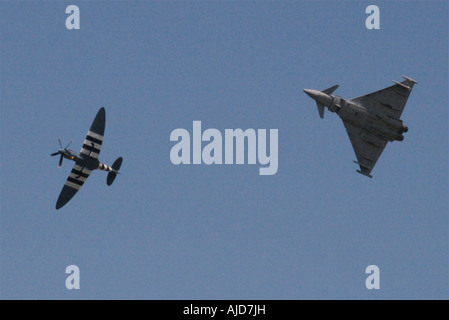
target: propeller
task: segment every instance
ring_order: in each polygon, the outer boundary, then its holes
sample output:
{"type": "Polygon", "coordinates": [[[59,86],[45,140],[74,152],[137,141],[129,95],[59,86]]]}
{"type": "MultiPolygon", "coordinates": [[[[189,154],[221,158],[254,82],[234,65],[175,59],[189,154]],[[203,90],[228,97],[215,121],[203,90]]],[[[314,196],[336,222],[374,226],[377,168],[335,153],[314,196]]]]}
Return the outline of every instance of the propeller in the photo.
{"type": "Polygon", "coordinates": [[[64,153],[69,146],[73,141],[73,140],[70,141],[68,145],[64,148],[63,149],[61,141],[58,137],[59,146],[60,144],[61,149],[60,149],[56,152],[51,154],[51,156],[55,156],[59,154],[60,154],[59,167],[60,169],[63,161],[64,153]]]}
{"type": "Polygon", "coordinates": [[[53,153],[52,152],[51,156],[55,156],[59,154],[60,154],[59,166],[57,167],[61,168],[62,163],[63,159],[63,153],[60,151],[57,152],[53,153]]]}

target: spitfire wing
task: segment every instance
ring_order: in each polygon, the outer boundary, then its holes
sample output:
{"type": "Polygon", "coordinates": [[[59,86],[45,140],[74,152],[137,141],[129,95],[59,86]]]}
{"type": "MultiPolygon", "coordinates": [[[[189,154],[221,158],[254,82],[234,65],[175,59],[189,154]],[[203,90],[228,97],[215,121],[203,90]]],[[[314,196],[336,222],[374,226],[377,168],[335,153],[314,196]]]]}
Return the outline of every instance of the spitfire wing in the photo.
{"type": "Polygon", "coordinates": [[[81,187],[91,172],[92,171],[75,164],[60,194],[56,204],[56,209],[58,209],[65,205],[68,201],[69,202],[81,187]]]}
{"type": "Polygon", "coordinates": [[[98,112],[87,134],[80,152],[82,154],[98,159],[102,143],[105,127],[105,109],[102,107],[98,112]]]}
{"type": "Polygon", "coordinates": [[[357,158],[357,163],[360,167],[359,173],[363,174],[369,177],[372,177],[370,173],[374,167],[377,161],[381,155],[388,141],[377,136],[369,132],[364,129],[354,126],[347,122],[343,121],[347,131],[349,137],[357,158]]]}
{"type": "Polygon", "coordinates": [[[398,119],[399,119],[402,113],[409,96],[416,81],[410,78],[404,77],[405,80],[401,82],[394,81],[395,85],[386,88],[363,96],[352,99],[351,101],[367,108],[392,117],[398,119]]]}

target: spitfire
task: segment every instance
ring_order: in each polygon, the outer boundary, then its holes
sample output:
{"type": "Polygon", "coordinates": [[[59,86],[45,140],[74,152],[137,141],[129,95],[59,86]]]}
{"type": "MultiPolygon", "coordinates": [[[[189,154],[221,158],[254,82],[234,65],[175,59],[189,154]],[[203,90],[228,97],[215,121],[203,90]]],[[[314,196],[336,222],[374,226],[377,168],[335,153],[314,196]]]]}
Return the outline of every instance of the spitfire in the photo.
{"type": "Polygon", "coordinates": [[[349,100],[343,99],[339,96],[331,94],[340,86],[336,85],[322,91],[307,89],[303,89],[307,95],[316,101],[320,117],[323,118],[325,107],[330,111],[338,114],[345,126],[357,158],[354,162],[360,166],[359,173],[372,178],[370,174],[388,142],[397,141],[402,141],[404,138],[403,134],[407,132],[408,128],[400,118],[409,96],[416,81],[410,78],[404,76],[404,81],[400,82],[394,81],[394,85],[372,93],[349,100]]]}
{"type": "Polygon", "coordinates": [[[101,163],[98,159],[103,139],[105,127],[105,122],[106,116],[103,106],[98,112],[88,132],[81,149],[80,153],[67,148],[72,142],[63,149],[60,139],[59,142],[61,148],[50,156],[60,155],[59,166],[60,168],[64,158],[76,162],[60,194],[56,204],[56,209],[63,207],[66,203],[70,201],[80,188],[93,170],[98,169],[108,172],[107,181],[108,187],[112,184],[119,172],[123,159],[122,157],[117,158],[111,167],[105,164],[101,163]]]}

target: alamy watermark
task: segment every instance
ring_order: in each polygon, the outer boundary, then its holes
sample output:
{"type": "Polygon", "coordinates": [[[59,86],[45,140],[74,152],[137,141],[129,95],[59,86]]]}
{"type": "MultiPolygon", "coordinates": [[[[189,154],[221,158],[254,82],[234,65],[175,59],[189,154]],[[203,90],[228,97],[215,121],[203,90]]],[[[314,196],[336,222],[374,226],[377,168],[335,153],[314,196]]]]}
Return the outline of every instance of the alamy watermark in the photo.
{"type": "Polygon", "coordinates": [[[70,290],[76,289],[79,290],[80,288],[80,270],[78,266],[74,265],[70,265],[66,267],[65,273],[69,275],[66,280],[65,284],[67,289],[70,290]]]}
{"type": "Polygon", "coordinates": [[[370,275],[366,278],[365,285],[368,290],[370,290],[374,289],[379,290],[380,288],[380,270],[378,266],[374,265],[371,265],[366,268],[365,273],[370,275]]]}
{"type": "Polygon", "coordinates": [[[66,14],[70,14],[66,19],[65,26],[66,24],[66,28],[70,30],[75,29],[80,29],[80,11],[78,6],[74,5],[68,5],[66,9],[66,14]]]}
{"type": "Polygon", "coordinates": [[[257,162],[262,166],[259,170],[259,175],[273,175],[277,173],[278,169],[278,129],[269,129],[269,154],[267,154],[267,129],[261,129],[256,130],[252,129],[224,129],[224,149],[223,146],[223,135],[218,129],[210,128],[202,132],[201,121],[193,121],[192,137],[187,129],[180,128],[176,129],[171,132],[170,141],[178,142],[172,148],[170,154],[170,159],[172,163],[176,165],[183,164],[204,164],[208,165],[215,164],[234,164],[235,157],[235,164],[245,164],[245,158],[247,158],[247,164],[256,164],[257,162]],[[247,143],[247,151],[245,151],[245,140],[247,143]],[[203,148],[203,142],[207,143],[203,148]]]}
{"type": "Polygon", "coordinates": [[[366,19],[365,24],[366,28],[370,30],[375,29],[380,29],[380,10],[378,6],[374,5],[370,5],[366,8],[365,12],[366,14],[370,14],[366,19]]]}

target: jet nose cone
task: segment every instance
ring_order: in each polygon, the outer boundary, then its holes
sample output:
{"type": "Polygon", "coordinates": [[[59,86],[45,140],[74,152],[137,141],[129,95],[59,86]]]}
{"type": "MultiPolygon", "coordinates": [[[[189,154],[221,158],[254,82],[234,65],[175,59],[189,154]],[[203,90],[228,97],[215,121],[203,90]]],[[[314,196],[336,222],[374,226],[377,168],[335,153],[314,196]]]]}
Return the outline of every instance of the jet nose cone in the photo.
{"type": "Polygon", "coordinates": [[[303,90],[307,95],[313,99],[315,99],[315,101],[317,97],[317,93],[316,90],[308,89],[303,89],[303,90]]]}

